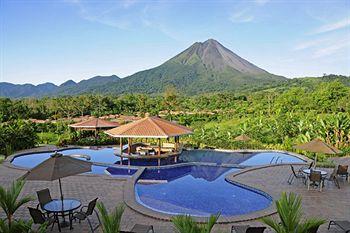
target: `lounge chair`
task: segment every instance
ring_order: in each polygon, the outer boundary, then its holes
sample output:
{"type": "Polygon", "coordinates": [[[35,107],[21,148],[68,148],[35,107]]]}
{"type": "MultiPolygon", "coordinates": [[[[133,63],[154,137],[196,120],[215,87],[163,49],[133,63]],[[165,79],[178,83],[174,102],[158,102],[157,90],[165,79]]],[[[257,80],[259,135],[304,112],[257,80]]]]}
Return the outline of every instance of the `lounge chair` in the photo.
{"type": "Polygon", "coordinates": [[[310,190],[310,186],[311,184],[310,185],[311,181],[313,185],[318,185],[321,192],[322,190],[323,185],[324,187],[324,179],[323,179],[320,171],[312,171],[311,169],[310,175],[308,177],[308,190],[310,190]]]}
{"type": "Polygon", "coordinates": [[[151,232],[154,233],[154,230],[152,225],[145,225],[139,224],[135,224],[131,230],[132,231],[120,231],[120,233],[147,233],[151,232]]]}
{"type": "Polygon", "coordinates": [[[332,173],[331,173],[327,180],[333,182],[334,182],[334,183],[338,188],[339,189],[340,189],[339,180],[338,182],[337,175],[337,170],[335,167],[332,173]]]}
{"type": "Polygon", "coordinates": [[[345,233],[350,233],[350,221],[330,221],[328,226],[328,230],[329,230],[331,225],[333,225],[337,226],[342,229],[345,233]]]}
{"type": "MultiPolygon", "coordinates": [[[[47,227],[50,227],[48,226],[52,225],[51,230],[53,229],[54,225],[56,222],[58,223],[58,219],[53,216],[51,217],[46,217],[44,213],[39,210],[40,209],[28,207],[28,209],[32,218],[34,224],[38,224],[43,225],[41,224],[47,223],[47,227]]],[[[59,232],[61,232],[61,229],[59,224],[56,225],[58,225],[59,232]]]]}
{"type": "Polygon", "coordinates": [[[292,173],[289,177],[287,181],[289,183],[287,184],[292,184],[292,183],[295,177],[297,179],[302,179],[304,183],[305,178],[305,174],[303,174],[300,170],[298,171],[300,172],[296,173],[294,168],[291,164],[290,166],[292,171],[292,173]]]}
{"type": "Polygon", "coordinates": [[[348,167],[350,166],[346,165],[338,165],[337,174],[338,176],[345,177],[345,178],[349,183],[349,176],[348,167]]]}
{"type": "Polygon", "coordinates": [[[236,226],[232,226],[231,229],[231,233],[263,233],[265,231],[266,227],[251,227],[248,225],[238,225],[236,226]]]}
{"type": "Polygon", "coordinates": [[[86,206],[81,207],[80,211],[78,212],[73,213],[73,218],[74,220],[78,219],[79,221],[80,224],[81,222],[82,221],[87,220],[91,230],[91,232],[94,232],[101,224],[101,222],[98,214],[95,209],[96,203],[98,198],[93,199],[95,200],[90,201],[88,205],[86,206]],[[94,228],[89,217],[93,215],[93,213],[95,213],[97,217],[99,224],[96,226],[94,228]]]}

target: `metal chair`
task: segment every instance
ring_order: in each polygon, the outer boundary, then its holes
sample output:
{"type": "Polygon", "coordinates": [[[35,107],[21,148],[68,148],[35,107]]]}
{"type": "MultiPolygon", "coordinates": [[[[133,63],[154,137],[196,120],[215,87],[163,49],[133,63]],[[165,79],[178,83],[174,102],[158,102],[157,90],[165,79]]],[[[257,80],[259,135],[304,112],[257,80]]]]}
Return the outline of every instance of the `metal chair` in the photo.
{"type": "Polygon", "coordinates": [[[37,195],[39,203],[38,206],[40,206],[43,211],[43,209],[44,205],[52,201],[51,195],[49,189],[47,188],[39,191],[37,191],[37,195]]]}
{"type": "MultiPolygon", "coordinates": [[[[51,225],[52,225],[51,230],[53,229],[54,225],[56,222],[58,223],[58,219],[57,219],[54,217],[46,217],[44,213],[39,210],[40,209],[28,207],[28,209],[33,220],[34,225],[35,224],[38,224],[43,225],[41,224],[47,223],[47,227],[51,225]]],[[[61,229],[59,224],[56,225],[58,225],[59,232],[61,232],[61,229]]]]}
{"type": "Polygon", "coordinates": [[[338,165],[337,174],[338,176],[345,177],[345,178],[349,183],[349,176],[348,167],[350,166],[346,165],[338,165]]]}
{"type": "Polygon", "coordinates": [[[324,187],[324,179],[323,179],[320,171],[315,171],[311,170],[310,173],[310,175],[308,177],[308,190],[310,190],[310,183],[312,182],[314,186],[319,185],[320,189],[321,192],[322,190],[323,185],[324,187]]]}
{"type": "Polygon", "coordinates": [[[333,182],[334,182],[334,183],[338,189],[340,189],[340,185],[338,180],[337,177],[337,170],[335,167],[332,173],[331,173],[327,180],[333,182]]]}
{"type": "Polygon", "coordinates": [[[88,205],[86,206],[81,207],[80,211],[78,212],[73,213],[73,219],[78,219],[80,224],[82,220],[87,220],[90,228],[92,233],[93,232],[101,225],[101,222],[98,214],[95,208],[97,201],[98,198],[93,199],[95,200],[90,201],[88,205]],[[92,213],[95,213],[97,217],[99,223],[97,226],[93,227],[91,220],[88,218],[94,214],[92,213]],[[87,210],[84,210],[85,209],[87,210]]]}
{"type": "Polygon", "coordinates": [[[297,179],[302,179],[304,183],[305,175],[300,171],[300,169],[298,173],[296,173],[294,168],[291,164],[290,166],[292,171],[292,173],[289,177],[287,181],[289,185],[290,184],[291,185],[295,177],[297,179]]]}
{"type": "Polygon", "coordinates": [[[251,227],[248,225],[238,225],[236,226],[232,226],[231,229],[231,233],[263,233],[265,231],[266,227],[251,227]]]}

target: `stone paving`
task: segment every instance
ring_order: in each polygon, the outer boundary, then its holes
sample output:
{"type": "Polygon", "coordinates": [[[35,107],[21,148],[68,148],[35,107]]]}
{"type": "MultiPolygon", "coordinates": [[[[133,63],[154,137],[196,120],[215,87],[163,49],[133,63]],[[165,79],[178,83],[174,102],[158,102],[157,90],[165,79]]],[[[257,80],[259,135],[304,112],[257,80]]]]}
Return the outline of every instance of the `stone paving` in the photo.
{"type": "MultiPolygon", "coordinates": [[[[300,181],[294,181],[293,185],[288,185],[286,181],[290,173],[290,169],[288,165],[280,166],[266,167],[258,169],[247,169],[247,172],[230,175],[228,179],[260,189],[270,194],[273,198],[277,199],[282,191],[292,191],[303,196],[303,208],[306,216],[315,216],[328,219],[350,220],[350,184],[342,181],[340,190],[336,188],[333,183],[327,183],[322,193],[316,190],[308,190],[300,181]]],[[[112,209],[116,204],[123,203],[123,192],[126,181],[121,179],[114,179],[107,176],[91,175],[79,175],[62,179],[63,188],[65,196],[81,200],[83,204],[96,197],[105,204],[108,209],[112,209]]],[[[122,230],[130,230],[134,224],[149,224],[154,226],[156,233],[174,233],[173,225],[169,222],[156,219],[142,215],[127,207],[126,207],[122,222],[122,230]]],[[[22,195],[32,195],[35,199],[35,191],[45,188],[49,188],[53,197],[59,197],[58,182],[32,181],[26,183],[22,195]]],[[[4,165],[0,165],[0,185],[8,186],[15,179],[23,175],[25,171],[12,168],[4,165]]],[[[65,229],[61,232],[90,232],[86,221],[81,223],[74,223],[74,230],[65,229]]],[[[219,224],[215,226],[215,232],[230,232],[230,227],[234,224],[219,224]]],[[[26,207],[21,207],[15,217],[27,219],[30,217],[26,207]]],[[[321,228],[319,232],[338,232],[335,227],[332,230],[328,231],[325,223],[321,228]]],[[[249,221],[237,224],[263,225],[257,221],[249,221]]],[[[341,158],[341,164],[350,164],[350,157],[341,158]]],[[[37,202],[33,201],[26,206],[36,206],[37,202]]],[[[58,232],[56,227],[53,232],[58,232]]],[[[0,212],[0,217],[4,214],[0,212]]]]}

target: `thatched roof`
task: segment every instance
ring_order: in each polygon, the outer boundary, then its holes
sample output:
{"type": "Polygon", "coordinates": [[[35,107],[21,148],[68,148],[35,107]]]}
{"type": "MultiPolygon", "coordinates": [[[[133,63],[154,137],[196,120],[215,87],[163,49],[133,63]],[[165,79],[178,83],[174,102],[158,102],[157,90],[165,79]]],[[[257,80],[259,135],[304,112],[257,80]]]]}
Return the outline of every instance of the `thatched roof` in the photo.
{"type": "Polygon", "coordinates": [[[141,138],[165,138],[178,136],[182,135],[191,134],[192,130],[184,126],[162,119],[158,117],[145,117],[145,118],[132,122],[110,130],[104,132],[113,137],[120,137],[141,138]]]}
{"type": "Polygon", "coordinates": [[[89,129],[93,130],[96,129],[100,129],[105,128],[105,129],[117,127],[120,125],[119,123],[101,119],[99,118],[93,118],[81,122],[69,125],[70,127],[78,129],[89,129]]]}
{"type": "Polygon", "coordinates": [[[320,139],[317,138],[309,142],[295,146],[296,149],[298,149],[316,153],[333,154],[338,154],[342,152],[336,148],[332,146],[327,144],[320,139]]]}

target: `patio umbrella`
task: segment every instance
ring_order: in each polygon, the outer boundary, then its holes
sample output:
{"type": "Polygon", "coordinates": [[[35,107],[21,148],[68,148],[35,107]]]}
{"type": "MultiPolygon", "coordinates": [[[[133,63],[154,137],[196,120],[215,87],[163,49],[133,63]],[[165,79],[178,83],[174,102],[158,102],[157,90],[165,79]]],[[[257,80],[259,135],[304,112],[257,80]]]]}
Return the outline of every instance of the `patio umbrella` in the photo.
{"type": "Polygon", "coordinates": [[[305,151],[314,152],[315,154],[315,167],[316,165],[317,157],[317,153],[332,154],[338,154],[342,152],[336,148],[332,146],[327,144],[320,139],[317,138],[309,142],[295,146],[296,149],[305,150],[305,151]]]}
{"type": "Polygon", "coordinates": [[[35,167],[29,170],[22,178],[28,180],[36,180],[49,181],[53,181],[58,179],[59,183],[60,193],[62,202],[63,204],[63,195],[61,182],[61,178],[92,171],[91,170],[91,163],[89,162],[73,158],[68,156],[64,156],[61,154],[56,152],[48,159],[44,161],[35,167]]]}
{"type": "Polygon", "coordinates": [[[252,140],[251,139],[251,138],[244,134],[240,135],[234,138],[235,141],[244,141],[244,142],[252,140]]]}

